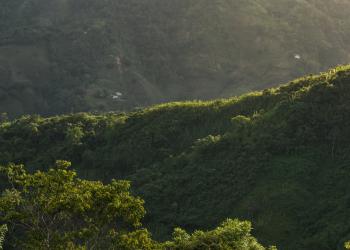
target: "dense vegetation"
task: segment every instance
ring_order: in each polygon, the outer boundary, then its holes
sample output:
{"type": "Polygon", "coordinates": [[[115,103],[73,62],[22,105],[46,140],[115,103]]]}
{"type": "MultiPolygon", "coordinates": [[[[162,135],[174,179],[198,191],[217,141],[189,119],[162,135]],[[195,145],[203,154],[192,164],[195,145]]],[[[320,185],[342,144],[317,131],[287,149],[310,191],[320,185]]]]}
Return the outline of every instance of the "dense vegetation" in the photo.
{"type": "Polygon", "coordinates": [[[96,111],[123,110],[168,100],[178,100],[200,98],[224,97],[266,87],[312,72],[318,72],[337,64],[349,62],[350,46],[349,28],[350,2],[346,0],[236,0],[232,1],[218,0],[181,0],[175,1],[147,0],[1,0],[0,5],[0,112],[7,112],[10,117],[36,113],[48,115],[82,111],[96,111]]]}
{"type": "MultiPolygon", "coordinates": [[[[38,171],[33,174],[27,173],[22,165],[9,165],[0,169],[7,176],[12,188],[5,190],[0,198],[0,212],[1,220],[10,226],[10,238],[6,244],[7,248],[15,249],[50,250],[94,250],[193,250],[266,250],[250,235],[251,227],[249,222],[241,222],[237,220],[227,220],[215,230],[206,232],[198,231],[190,235],[180,228],[175,229],[173,236],[173,241],[168,241],[164,243],[159,243],[152,240],[147,230],[141,228],[141,220],[145,213],[142,199],[129,195],[129,182],[112,180],[111,184],[105,185],[97,181],[89,181],[78,179],[75,172],[69,169],[71,163],[63,161],[57,161],[56,166],[47,172],[38,171]]],[[[0,246],[1,249],[7,226],[0,227],[0,246]]],[[[276,248],[272,247],[268,249],[274,250],[276,248]]]]}
{"type": "MultiPolygon", "coordinates": [[[[209,230],[228,217],[252,221],[255,234],[264,245],[276,244],[280,249],[293,250],[311,250],[342,249],[345,241],[349,240],[350,226],[350,177],[348,169],[350,162],[350,66],[343,66],[318,75],[299,79],[275,89],[269,89],[235,98],[204,102],[179,102],[160,105],[129,113],[94,115],[85,113],[44,118],[37,116],[26,116],[13,121],[3,120],[0,126],[0,164],[5,165],[11,162],[26,165],[29,170],[45,170],[58,159],[72,161],[80,177],[109,183],[112,178],[132,180],[132,193],[143,198],[148,212],[144,219],[144,224],[157,240],[168,240],[174,227],[180,227],[190,231],[197,229],[209,230]]],[[[184,234],[193,246],[201,238],[200,234],[188,235],[184,234]]]]}
{"type": "Polygon", "coordinates": [[[2,225],[0,228],[0,250],[3,250],[3,246],[5,238],[5,236],[7,232],[7,229],[8,231],[7,225],[2,225]]]}

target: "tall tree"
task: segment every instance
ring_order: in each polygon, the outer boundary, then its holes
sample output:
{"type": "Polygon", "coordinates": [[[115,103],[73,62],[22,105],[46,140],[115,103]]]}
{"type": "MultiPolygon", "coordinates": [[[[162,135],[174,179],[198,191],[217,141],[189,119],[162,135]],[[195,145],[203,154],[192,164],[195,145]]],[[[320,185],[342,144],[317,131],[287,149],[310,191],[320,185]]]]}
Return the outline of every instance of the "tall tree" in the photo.
{"type": "Polygon", "coordinates": [[[12,187],[4,191],[0,199],[0,216],[2,223],[7,223],[12,237],[9,238],[9,245],[16,249],[129,249],[139,249],[142,244],[142,249],[151,249],[152,243],[147,230],[141,229],[141,220],[145,213],[143,202],[140,198],[131,196],[129,192],[130,182],[113,180],[110,184],[104,186],[103,182],[82,180],[76,177],[76,172],[69,169],[71,163],[64,161],[57,161],[56,166],[47,172],[37,172],[33,174],[27,173],[22,165],[9,165],[0,169],[6,174],[12,187]],[[13,237],[13,235],[21,235],[21,237],[13,237]]]}

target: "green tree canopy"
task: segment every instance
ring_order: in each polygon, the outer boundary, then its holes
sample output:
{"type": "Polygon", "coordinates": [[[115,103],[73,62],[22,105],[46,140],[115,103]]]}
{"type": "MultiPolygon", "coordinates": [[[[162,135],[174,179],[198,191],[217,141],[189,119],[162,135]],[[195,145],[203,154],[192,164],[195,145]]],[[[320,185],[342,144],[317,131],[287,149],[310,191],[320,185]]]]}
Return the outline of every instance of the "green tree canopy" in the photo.
{"type": "MultiPolygon", "coordinates": [[[[191,235],[182,229],[178,228],[174,230],[173,236],[173,240],[167,242],[163,245],[166,250],[264,250],[265,248],[257,242],[257,241],[251,234],[251,223],[246,221],[241,222],[237,220],[228,219],[215,229],[211,231],[206,232],[202,231],[196,231],[191,235]]],[[[270,247],[269,250],[278,250],[274,247],[270,247]]]]}
{"type": "MultiPolygon", "coordinates": [[[[90,181],[77,178],[75,171],[69,170],[70,162],[64,161],[57,161],[56,166],[45,172],[38,171],[32,174],[27,172],[22,165],[11,164],[0,168],[2,172],[7,175],[11,187],[5,190],[0,198],[0,217],[1,223],[5,223],[9,226],[10,236],[7,242],[7,246],[14,249],[57,250],[98,250],[102,249],[121,250],[265,250],[251,234],[251,223],[228,219],[214,230],[206,232],[196,231],[191,235],[179,228],[175,229],[172,242],[159,243],[151,239],[150,235],[146,229],[141,228],[141,220],[145,213],[143,202],[140,198],[132,196],[129,192],[130,182],[113,180],[109,185],[98,181],[90,181]]],[[[0,245],[2,244],[7,228],[6,224],[0,228],[0,245]]]]}
{"type": "Polygon", "coordinates": [[[130,184],[126,181],[118,181],[114,180],[106,186],[103,182],[82,180],[76,177],[76,172],[69,169],[71,163],[64,161],[57,161],[56,166],[47,172],[38,171],[33,174],[28,173],[22,165],[9,165],[0,169],[6,174],[12,187],[5,190],[0,199],[0,214],[2,222],[8,224],[12,236],[9,240],[9,244],[16,249],[137,249],[141,243],[143,249],[150,249],[152,243],[147,231],[140,228],[141,220],[145,213],[143,206],[144,201],[137,197],[133,197],[129,192],[130,184]],[[13,235],[21,235],[21,237],[13,237],[13,235]]]}

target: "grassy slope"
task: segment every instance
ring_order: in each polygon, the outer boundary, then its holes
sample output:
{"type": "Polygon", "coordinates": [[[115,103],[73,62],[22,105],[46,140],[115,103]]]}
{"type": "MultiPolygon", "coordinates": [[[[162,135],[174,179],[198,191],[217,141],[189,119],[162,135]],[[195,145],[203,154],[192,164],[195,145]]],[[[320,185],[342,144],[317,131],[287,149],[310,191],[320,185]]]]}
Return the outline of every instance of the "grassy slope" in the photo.
{"type": "Polygon", "coordinates": [[[83,114],[61,116],[49,118],[25,117],[10,123],[4,121],[0,130],[0,159],[2,163],[12,161],[24,163],[33,169],[50,164],[56,159],[72,160],[82,176],[95,179],[127,178],[133,181],[134,192],[140,195],[146,200],[147,215],[146,222],[157,238],[168,237],[173,226],[181,226],[187,229],[210,228],[227,217],[237,217],[251,220],[255,226],[255,233],[264,244],[277,243],[281,249],[318,249],[334,249],[350,237],[349,182],[350,94],[350,65],[316,76],[305,77],[278,88],[249,94],[242,97],[205,102],[170,103],[126,114],[95,115],[83,114]]]}
{"type": "Polygon", "coordinates": [[[0,4],[0,112],[7,112],[13,117],[30,113],[53,115],[67,112],[121,110],[163,101],[201,98],[225,97],[269,86],[312,72],[319,72],[331,66],[349,61],[349,17],[350,3],[346,0],[265,0],[261,1],[245,0],[226,1],[222,0],[185,1],[139,0],[51,0],[3,0],[0,4]],[[123,92],[125,98],[123,102],[114,101],[111,96],[117,91],[123,92]],[[300,54],[301,60],[294,60],[294,54],[300,54]]]}

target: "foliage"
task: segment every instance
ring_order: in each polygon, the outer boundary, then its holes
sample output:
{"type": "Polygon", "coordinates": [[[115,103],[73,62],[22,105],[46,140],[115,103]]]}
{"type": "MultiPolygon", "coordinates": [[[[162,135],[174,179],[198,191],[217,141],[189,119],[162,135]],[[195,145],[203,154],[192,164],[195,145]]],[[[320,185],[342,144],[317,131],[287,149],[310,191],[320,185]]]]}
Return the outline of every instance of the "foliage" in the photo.
{"type": "MultiPolygon", "coordinates": [[[[205,233],[200,231],[195,232],[191,237],[184,231],[176,228],[174,235],[174,242],[158,243],[152,240],[149,232],[145,229],[140,229],[141,224],[140,220],[144,216],[143,201],[129,194],[129,182],[112,180],[111,184],[105,185],[100,182],[83,180],[76,178],[76,172],[69,170],[70,162],[57,161],[56,167],[45,172],[38,171],[33,174],[27,173],[22,165],[10,165],[1,169],[9,178],[12,188],[6,189],[0,199],[0,210],[1,220],[9,224],[12,233],[9,244],[15,249],[68,249],[73,250],[96,249],[140,250],[205,249],[203,245],[208,245],[207,249],[258,250],[264,249],[250,234],[250,223],[236,220],[228,220],[212,232],[205,233]]],[[[7,226],[2,226],[0,232],[0,243],[2,243],[7,230],[7,226]]]]}
{"type": "Polygon", "coordinates": [[[233,250],[237,249],[242,250],[261,250],[265,249],[250,235],[251,226],[249,222],[241,222],[237,220],[227,220],[214,230],[206,232],[200,231],[196,231],[190,235],[183,230],[179,228],[175,229],[173,236],[173,241],[169,241],[163,244],[166,250],[194,250],[198,249],[207,250],[233,250]]]}
{"type": "Polygon", "coordinates": [[[228,96],[262,88],[313,72],[317,72],[341,63],[347,63],[349,51],[350,3],[345,0],[238,0],[232,1],[216,0],[188,1],[138,0],[50,0],[1,0],[0,8],[0,113],[5,112],[12,118],[27,114],[55,115],[64,113],[92,111],[129,110],[133,108],[166,101],[190,99],[205,99],[228,96]],[[122,92],[123,99],[113,98],[116,92],[122,92]]]}
{"type": "Polygon", "coordinates": [[[8,230],[7,225],[2,225],[0,228],[0,250],[4,249],[3,248],[3,246],[6,234],[8,230]]]}
{"type": "Polygon", "coordinates": [[[348,200],[350,191],[348,166],[350,162],[350,111],[350,66],[340,66],[327,72],[298,79],[274,89],[251,93],[244,96],[205,102],[201,101],[168,103],[124,114],[113,114],[97,115],[84,113],[44,118],[36,116],[29,116],[0,124],[0,160],[3,165],[10,163],[24,164],[31,170],[47,170],[46,166],[54,164],[55,159],[64,159],[72,161],[80,177],[108,182],[113,178],[132,180],[132,193],[140,196],[146,201],[145,206],[148,212],[144,223],[157,241],[168,240],[174,227],[180,227],[189,232],[199,229],[208,230],[227,218],[237,218],[253,222],[255,235],[266,245],[276,245],[282,249],[319,250],[336,249],[341,241],[348,236],[349,212],[348,200]]]}
{"type": "Polygon", "coordinates": [[[141,224],[141,219],[144,215],[143,201],[139,198],[131,196],[129,192],[129,183],[125,181],[113,181],[107,185],[97,181],[89,181],[78,179],[75,172],[68,169],[71,163],[57,160],[56,167],[45,172],[38,171],[33,174],[27,173],[22,165],[10,165],[1,169],[8,177],[12,187],[5,190],[0,199],[0,212],[2,221],[8,224],[11,230],[22,236],[10,238],[12,246],[18,249],[76,249],[132,249],[129,245],[134,246],[140,239],[142,243],[152,244],[147,231],[138,229],[141,224]],[[110,247],[114,245],[120,245],[123,247],[110,247]]]}
{"type": "Polygon", "coordinates": [[[345,249],[350,249],[350,242],[346,242],[344,245],[345,249]]]}

